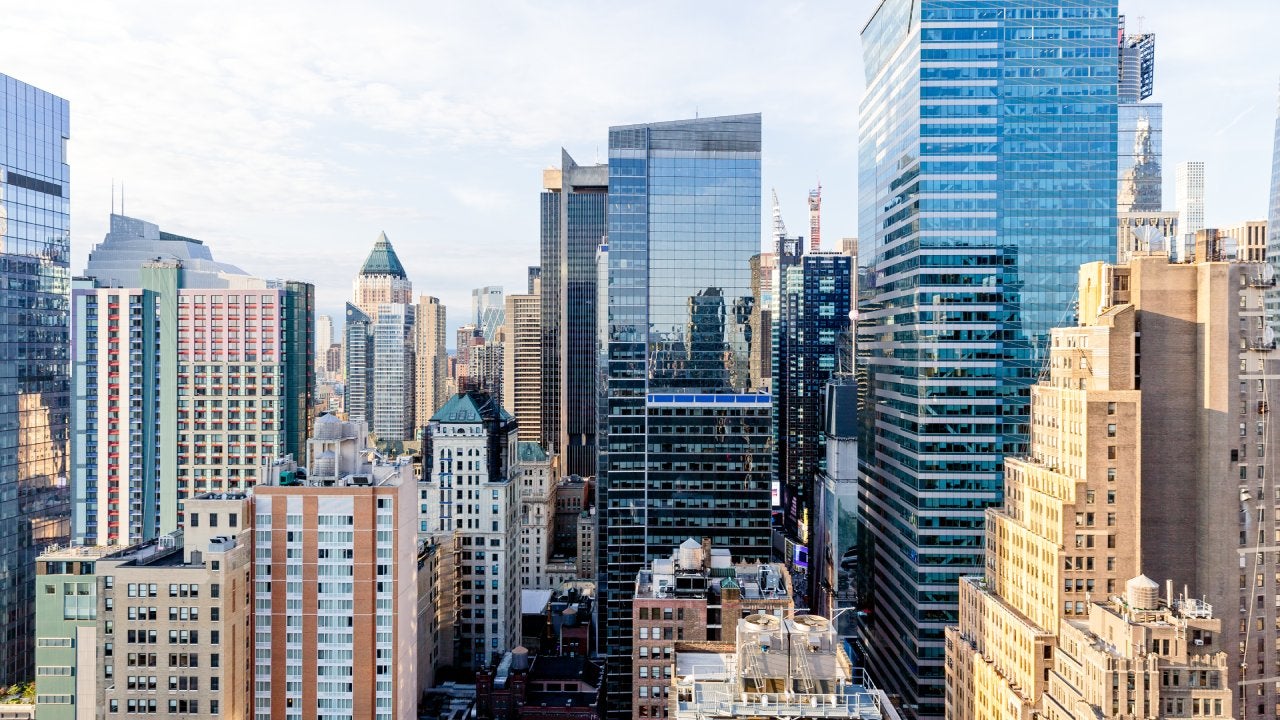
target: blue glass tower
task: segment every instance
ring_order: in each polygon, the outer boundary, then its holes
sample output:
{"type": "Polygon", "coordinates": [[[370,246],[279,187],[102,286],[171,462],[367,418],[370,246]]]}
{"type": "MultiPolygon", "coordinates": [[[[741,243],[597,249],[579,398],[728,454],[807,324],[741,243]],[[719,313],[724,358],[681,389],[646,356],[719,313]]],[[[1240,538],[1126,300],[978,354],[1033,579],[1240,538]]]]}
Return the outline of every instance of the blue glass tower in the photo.
{"type": "MultiPolygon", "coordinates": [[[[853,257],[839,253],[794,254],[783,249],[778,255],[779,287],[775,290],[779,309],[772,323],[772,366],[775,437],[774,446],[776,475],[780,483],[784,529],[789,539],[808,550],[807,557],[825,556],[826,548],[817,546],[823,536],[815,533],[818,477],[826,470],[826,441],[823,409],[826,384],[837,371],[838,360],[848,360],[851,353],[850,312],[853,306],[853,257]]],[[[809,574],[809,607],[820,614],[829,611],[814,603],[829,593],[819,593],[817,585],[827,579],[816,571],[809,574]]],[[[794,242],[789,245],[803,250],[803,243],[794,242]]]]}
{"type": "Polygon", "coordinates": [[[861,622],[861,654],[877,681],[919,717],[940,717],[943,712],[943,627],[957,621],[957,578],[982,572],[985,508],[1002,502],[1002,457],[1027,452],[1029,390],[1046,358],[1049,328],[1073,322],[1077,267],[1086,261],[1114,260],[1116,237],[1118,14],[1115,0],[883,0],[862,33],[867,88],[860,110],[859,236],[872,245],[873,287],[860,315],[860,346],[868,381],[861,437],[861,598],[869,611],[861,622]]]}
{"type": "MultiPolygon", "coordinates": [[[[741,560],[768,560],[770,533],[771,398],[750,375],[751,258],[759,252],[761,118],[756,114],[615,127],[609,133],[608,281],[605,374],[599,469],[600,585],[604,593],[609,717],[629,717],[634,703],[631,675],[631,599],[640,567],[690,538],[707,540],[741,560]]],[[[665,699],[654,699],[646,686],[643,713],[660,712],[665,699]]]]}
{"type": "Polygon", "coordinates": [[[0,284],[4,307],[0,315],[0,649],[0,687],[32,679],[35,648],[35,559],[48,544],[66,542],[69,535],[69,496],[67,490],[67,440],[69,409],[69,172],[65,153],[69,130],[68,101],[0,74],[0,172],[0,284]]]}

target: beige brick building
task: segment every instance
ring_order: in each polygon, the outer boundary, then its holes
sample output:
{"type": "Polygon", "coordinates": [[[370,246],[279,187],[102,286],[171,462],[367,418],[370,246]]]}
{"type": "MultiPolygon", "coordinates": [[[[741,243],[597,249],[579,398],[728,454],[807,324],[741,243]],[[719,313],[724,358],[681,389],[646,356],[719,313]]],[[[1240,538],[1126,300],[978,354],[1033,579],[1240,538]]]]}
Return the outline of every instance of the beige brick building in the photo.
{"type": "Polygon", "coordinates": [[[1042,716],[1048,720],[1093,720],[1119,718],[1185,717],[1232,718],[1232,694],[1228,684],[1227,657],[1222,647],[1221,621],[1213,617],[1211,607],[1200,601],[1184,598],[1170,604],[1159,599],[1159,586],[1144,576],[1129,580],[1125,595],[1090,604],[1089,618],[1062,622],[1047,694],[1044,698],[1042,716]]]}
{"type": "Polygon", "coordinates": [[[97,562],[99,639],[96,706],[108,717],[131,717],[154,713],[179,714],[190,717],[242,719],[250,717],[248,669],[250,665],[248,575],[251,564],[251,503],[244,494],[203,495],[186,501],[187,529],[103,558],[97,562]]]}

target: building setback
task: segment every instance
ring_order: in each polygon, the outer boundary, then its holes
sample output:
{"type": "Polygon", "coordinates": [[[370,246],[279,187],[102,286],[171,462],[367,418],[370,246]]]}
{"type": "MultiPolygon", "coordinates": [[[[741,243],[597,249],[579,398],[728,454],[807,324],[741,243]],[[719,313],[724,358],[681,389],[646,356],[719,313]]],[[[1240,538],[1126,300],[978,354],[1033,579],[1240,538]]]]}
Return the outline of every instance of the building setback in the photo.
{"type": "Polygon", "coordinates": [[[0,448],[0,497],[4,498],[4,521],[0,523],[0,639],[6,651],[0,654],[0,687],[32,679],[35,624],[34,567],[36,556],[51,543],[65,543],[68,536],[67,453],[69,386],[69,170],[65,153],[69,132],[68,101],[0,73],[0,126],[6,151],[0,159],[0,279],[6,310],[0,314],[0,448]]]}
{"type": "Polygon", "coordinates": [[[1079,264],[1114,258],[1116,244],[1118,13],[1114,0],[1061,3],[1047,9],[1036,0],[1010,0],[996,7],[960,0],[884,0],[861,32],[867,88],[860,107],[860,262],[869,264],[873,281],[859,315],[859,351],[868,382],[862,437],[860,597],[870,611],[859,617],[862,659],[878,684],[922,717],[939,718],[943,713],[944,627],[957,621],[957,579],[982,569],[984,509],[1001,502],[1003,457],[1027,453],[1029,389],[1048,354],[1048,332],[1069,314],[1079,264]],[[1054,73],[1043,73],[1050,56],[1054,73]]]}

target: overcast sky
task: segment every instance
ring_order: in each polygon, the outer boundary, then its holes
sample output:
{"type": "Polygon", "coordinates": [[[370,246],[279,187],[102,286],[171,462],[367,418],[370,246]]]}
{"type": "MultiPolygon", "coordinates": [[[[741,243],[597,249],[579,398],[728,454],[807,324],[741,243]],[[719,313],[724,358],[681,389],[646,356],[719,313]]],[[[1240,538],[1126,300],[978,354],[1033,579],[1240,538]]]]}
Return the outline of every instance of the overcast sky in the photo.
{"type": "MultiPolygon", "coordinates": [[[[606,157],[608,125],[760,111],[764,117],[763,234],[769,232],[769,188],[776,188],[790,229],[807,232],[806,192],[821,179],[826,245],[856,233],[857,107],[864,86],[858,37],[875,0],[842,2],[577,3],[278,2],[245,4],[156,2],[6,3],[0,71],[70,100],[73,273],[83,270],[88,251],[106,233],[112,180],[125,185],[126,213],[209,243],[216,257],[261,276],[313,281],[320,310],[340,317],[354,275],[380,231],[387,231],[418,293],[442,297],[454,327],[469,313],[469,288],[496,283],[523,293],[527,266],[538,263],[538,201],[542,169],[558,162],[562,145],[582,164],[606,157]]],[[[1166,206],[1172,206],[1173,166],[1187,158],[1207,161],[1207,222],[1212,226],[1265,217],[1280,62],[1273,45],[1280,9],[1275,0],[1130,0],[1120,5],[1130,24],[1157,33],[1156,101],[1165,102],[1164,151],[1166,206]]]]}

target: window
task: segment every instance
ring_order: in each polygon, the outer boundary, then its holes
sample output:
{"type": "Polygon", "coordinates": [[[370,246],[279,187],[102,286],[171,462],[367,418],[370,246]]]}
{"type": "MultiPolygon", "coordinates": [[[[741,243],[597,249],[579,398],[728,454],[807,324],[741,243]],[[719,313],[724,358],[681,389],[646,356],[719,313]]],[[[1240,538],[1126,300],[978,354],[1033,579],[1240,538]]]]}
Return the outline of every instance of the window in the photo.
{"type": "Polygon", "coordinates": [[[191,513],[189,518],[191,527],[199,527],[199,513],[191,513]]]}

